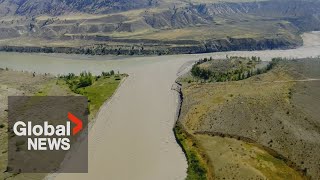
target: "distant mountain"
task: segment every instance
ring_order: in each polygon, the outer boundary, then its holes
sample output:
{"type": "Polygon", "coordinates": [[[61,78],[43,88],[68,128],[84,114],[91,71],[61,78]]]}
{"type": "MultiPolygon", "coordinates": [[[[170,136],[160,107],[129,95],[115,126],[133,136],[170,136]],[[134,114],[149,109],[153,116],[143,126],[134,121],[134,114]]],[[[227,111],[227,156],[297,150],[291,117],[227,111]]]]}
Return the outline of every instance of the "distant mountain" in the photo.
{"type": "MultiPolygon", "coordinates": [[[[225,0],[221,1],[215,0],[0,0],[0,49],[11,50],[18,50],[14,47],[34,46],[35,50],[20,48],[21,51],[45,51],[37,48],[45,46],[74,48],[71,52],[97,54],[153,54],[194,53],[233,50],[244,50],[290,48],[302,45],[302,40],[300,36],[303,32],[320,30],[320,0],[225,0]],[[15,46],[8,49],[7,46],[15,46]]],[[[66,52],[71,50],[61,50],[55,49],[47,50],[53,52],[61,51],[66,52]]]]}
{"type": "Polygon", "coordinates": [[[100,13],[109,13],[143,8],[152,7],[159,5],[159,0],[0,0],[0,16],[11,15],[30,16],[43,15],[43,14],[55,16],[72,12],[76,12],[91,13],[95,14],[100,13]]]}

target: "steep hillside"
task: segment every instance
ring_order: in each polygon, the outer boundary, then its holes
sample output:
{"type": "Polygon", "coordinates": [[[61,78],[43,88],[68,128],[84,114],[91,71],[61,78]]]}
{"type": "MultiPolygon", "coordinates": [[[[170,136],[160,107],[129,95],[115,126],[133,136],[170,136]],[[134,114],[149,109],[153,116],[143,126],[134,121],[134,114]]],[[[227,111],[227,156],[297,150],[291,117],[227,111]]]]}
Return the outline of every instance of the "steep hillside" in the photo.
{"type": "Polygon", "coordinates": [[[119,1],[107,0],[82,1],[66,0],[62,1],[58,0],[23,0],[17,1],[1,0],[0,5],[0,44],[3,50],[44,52],[48,51],[97,54],[162,54],[185,53],[195,53],[234,50],[245,50],[291,48],[302,45],[301,33],[307,31],[320,30],[320,1],[286,0],[259,1],[243,0],[228,2],[197,0],[188,1],[148,0],[136,0],[132,1],[124,0],[119,1]],[[43,50],[42,46],[56,47],[55,49],[43,50]]]}
{"type": "Polygon", "coordinates": [[[48,15],[55,16],[65,14],[72,12],[92,13],[93,14],[107,13],[116,12],[149,7],[153,7],[159,5],[159,0],[2,0],[0,3],[0,16],[12,15],[27,16],[48,15]]]}

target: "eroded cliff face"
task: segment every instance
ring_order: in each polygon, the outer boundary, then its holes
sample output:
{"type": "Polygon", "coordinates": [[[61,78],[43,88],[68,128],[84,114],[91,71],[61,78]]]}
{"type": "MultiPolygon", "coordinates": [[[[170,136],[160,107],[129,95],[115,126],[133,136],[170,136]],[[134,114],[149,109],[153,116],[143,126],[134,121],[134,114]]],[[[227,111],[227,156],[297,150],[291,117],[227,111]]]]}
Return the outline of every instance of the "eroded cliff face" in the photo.
{"type": "Polygon", "coordinates": [[[101,14],[125,11],[135,9],[154,7],[159,5],[161,1],[157,0],[0,0],[0,16],[10,16],[14,15],[23,16],[35,16],[44,15],[56,16],[71,13],[80,13],[101,14]]]}
{"type": "Polygon", "coordinates": [[[193,4],[180,4],[175,1],[171,3],[164,1],[145,0],[138,3],[122,1],[118,2],[96,0],[90,3],[86,1],[59,1],[49,4],[44,1],[31,7],[31,2],[36,0],[4,2],[0,3],[0,22],[0,37],[2,46],[31,46],[40,47],[44,45],[38,41],[44,41],[46,46],[59,47],[66,41],[71,41],[64,46],[75,48],[86,48],[95,51],[92,47],[102,47],[103,53],[96,50],[98,54],[117,54],[123,51],[127,54],[152,53],[170,54],[175,53],[193,53],[235,50],[248,50],[291,48],[302,45],[301,32],[320,30],[320,1],[304,1],[300,0],[288,1],[265,1],[232,3],[228,2],[193,4]],[[10,8],[4,8],[9,2],[10,8]]]}

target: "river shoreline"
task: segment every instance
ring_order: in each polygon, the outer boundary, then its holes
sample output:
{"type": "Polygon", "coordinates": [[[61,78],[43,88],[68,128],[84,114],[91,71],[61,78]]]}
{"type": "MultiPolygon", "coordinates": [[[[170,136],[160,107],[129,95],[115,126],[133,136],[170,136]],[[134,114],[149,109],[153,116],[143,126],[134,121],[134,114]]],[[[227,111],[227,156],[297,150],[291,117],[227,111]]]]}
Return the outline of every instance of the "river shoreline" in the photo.
{"type": "Polygon", "coordinates": [[[89,55],[119,55],[134,56],[167,55],[192,54],[211,53],[219,52],[236,51],[246,51],[269,50],[281,50],[292,49],[300,47],[304,44],[301,36],[300,39],[295,41],[288,41],[284,39],[260,39],[256,40],[252,38],[244,38],[240,39],[232,38],[228,38],[208,41],[207,44],[202,44],[198,41],[194,42],[187,42],[190,44],[180,45],[181,44],[173,45],[160,45],[164,42],[158,42],[160,46],[156,45],[152,45],[141,48],[135,48],[133,49],[126,46],[115,49],[114,46],[103,45],[103,46],[99,44],[90,46],[69,47],[65,46],[40,46],[0,45],[0,52],[9,52],[32,53],[49,53],[47,54],[56,53],[72,54],[89,55]]]}

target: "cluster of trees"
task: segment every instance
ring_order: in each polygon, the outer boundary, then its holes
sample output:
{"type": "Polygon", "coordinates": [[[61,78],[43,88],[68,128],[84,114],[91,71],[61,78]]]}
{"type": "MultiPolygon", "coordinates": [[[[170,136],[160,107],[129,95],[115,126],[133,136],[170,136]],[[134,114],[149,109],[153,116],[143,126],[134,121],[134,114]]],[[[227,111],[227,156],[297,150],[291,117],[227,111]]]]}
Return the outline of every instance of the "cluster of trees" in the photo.
{"type": "Polygon", "coordinates": [[[270,66],[273,66],[280,62],[280,61],[284,61],[288,59],[287,58],[275,57],[277,58],[272,58],[271,62],[269,63],[273,65],[270,66]]]}
{"type": "MultiPolygon", "coordinates": [[[[115,80],[121,80],[120,74],[118,70],[117,74],[115,74],[114,70],[109,71],[111,72],[102,72],[101,75],[103,77],[107,77],[108,78],[112,76],[116,77],[115,78],[115,80]]],[[[100,77],[99,75],[98,78],[100,77]]]]}
{"type": "Polygon", "coordinates": [[[261,58],[256,56],[252,56],[251,59],[252,61],[257,62],[261,62],[261,58]]]}
{"type": "Polygon", "coordinates": [[[213,73],[209,70],[201,68],[196,64],[192,67],[191,71],[192,75],[196,77],[198,77],[202,79],[207,80],[211,77],[213,73]]]}
{"type": "MultiPolygon", "coordinates": [[[[108,77],[116,75],[114,74],[116,73],[112,70],[109,72],[102,72],[101,75],[97,76],[93,76],[92,73],[84,71],[85,72],[81,72],[79,76],[77,76],[73,73],[68,73],[70,74],[66,75],[59,76],[59,78],[65,80],[65,81],[71,90],[76,93],[79,93],[79,88],[82,88],[90,86],[101,77],[108,77]]],[[[120,80],[120,76],[118,71],[118,75],[115,76],[116,80],[120,80]]]]}
{"type": "Polygon", "coordinates": [[[194,64],[197,65],[210,61],[214,60],[213,59],[212,57],[208,58],[200,59],[194,64]]]}
{"type": "MultiPolygon", "coordinates": [[[[234,69],[224,72],[214,72],[208,69],[203,68],[199,67],[199,64],[212,60],[212,58],[206,58],[200,60],[192,67],[191,72],[193,76],[202,79],[206,81],[220,82],[231,81],[236,81],[246,79],[252,76],[261,74],[265,73],[273,68],[278,62],[282,60],[282,58],[273,58],[271,62],[266,66],[262,68],[255,68],[253,67],[249,69],[244,70],[243,68],[234,69]]],[[[256,61],[254,62],[259,62],[262,60],[258,57],[253,56],[250,60],[249,62],[256,61]]]]}
{"type": "MultiPolygon", "coordinates": [[[[159,50],[146,50],[142,47],[141,46],[138,50],[138,47],[133,49],[131,48],[127,48],[123,46],[119,46],[97,45],[99,46],[77,47],[50,47],[22,46],[0,46],[0,51],[11,52],[30,52],[57,53],[76,54],[97,55],[105,55],[109,54],[120,55],[129,55],[156,54],[160,55],[164,54],[168,54],[170,52],[159,50]]],[[[31,23],[29,27],[30,29],[34,28],[34,27],[31,23]]]]}
{"type": "Polygon", "coordinates": [[[69,73],[68,75],[64,75],[59,77],[60,78],[64,80],[66,80],[65,81],[69,87],[73,92],[78,93],[78,89],[81,88],[89,86],[94,82],[94,78],[92,74],[89,72],[81,72],[79,76],[77,76],[73,73],[69,73]]]}
{"type": "MultiPolygon", "coordinates": [[[[256,56],[248,57],[234,56],[230,56],[230,58],[227,54],[226,56],[226,59],[231,59],[244,60],[248,60],[252,62],[252,61],[255,62],[261,62],[261,58],[256,56]]],[[[196,63],[197,65],[201,64],[205,62],[212,61],[213,59],[214,58],[211,57],[207,58],[199,59],[196,63]]]]}
{"type": "MultiPolygon", "coordinates": [[[[249,70],[244,72],[237,70],[233,71],[221,72],[213,72],[207,69],[203,69],[197,66],[193,66],[193,67],[191,70],[192,75],[195,77],[197,77],[204,80],[208,80],[216,82],[235,81],[242,80],[250,77],[254,75],[255,73],[255,71],[249,70]]],[[[259,72],[261,72],[260,70],[259,72]]]]}
{"type": "Polygon", "coordinates": [[[103,72],[102,71],[101,76],[105,77],[112,76],[116,73],[112,70],[109,72],[103,72]]]}
{"type": "Polygon", "coordinates": [[[93,78],[92,74],[89,72],[82,72],[81,74],[80,72],[80,77],[78,82],[77,87],[78,88],[86,87],[92,85],[94,79],[93,78]]]}

